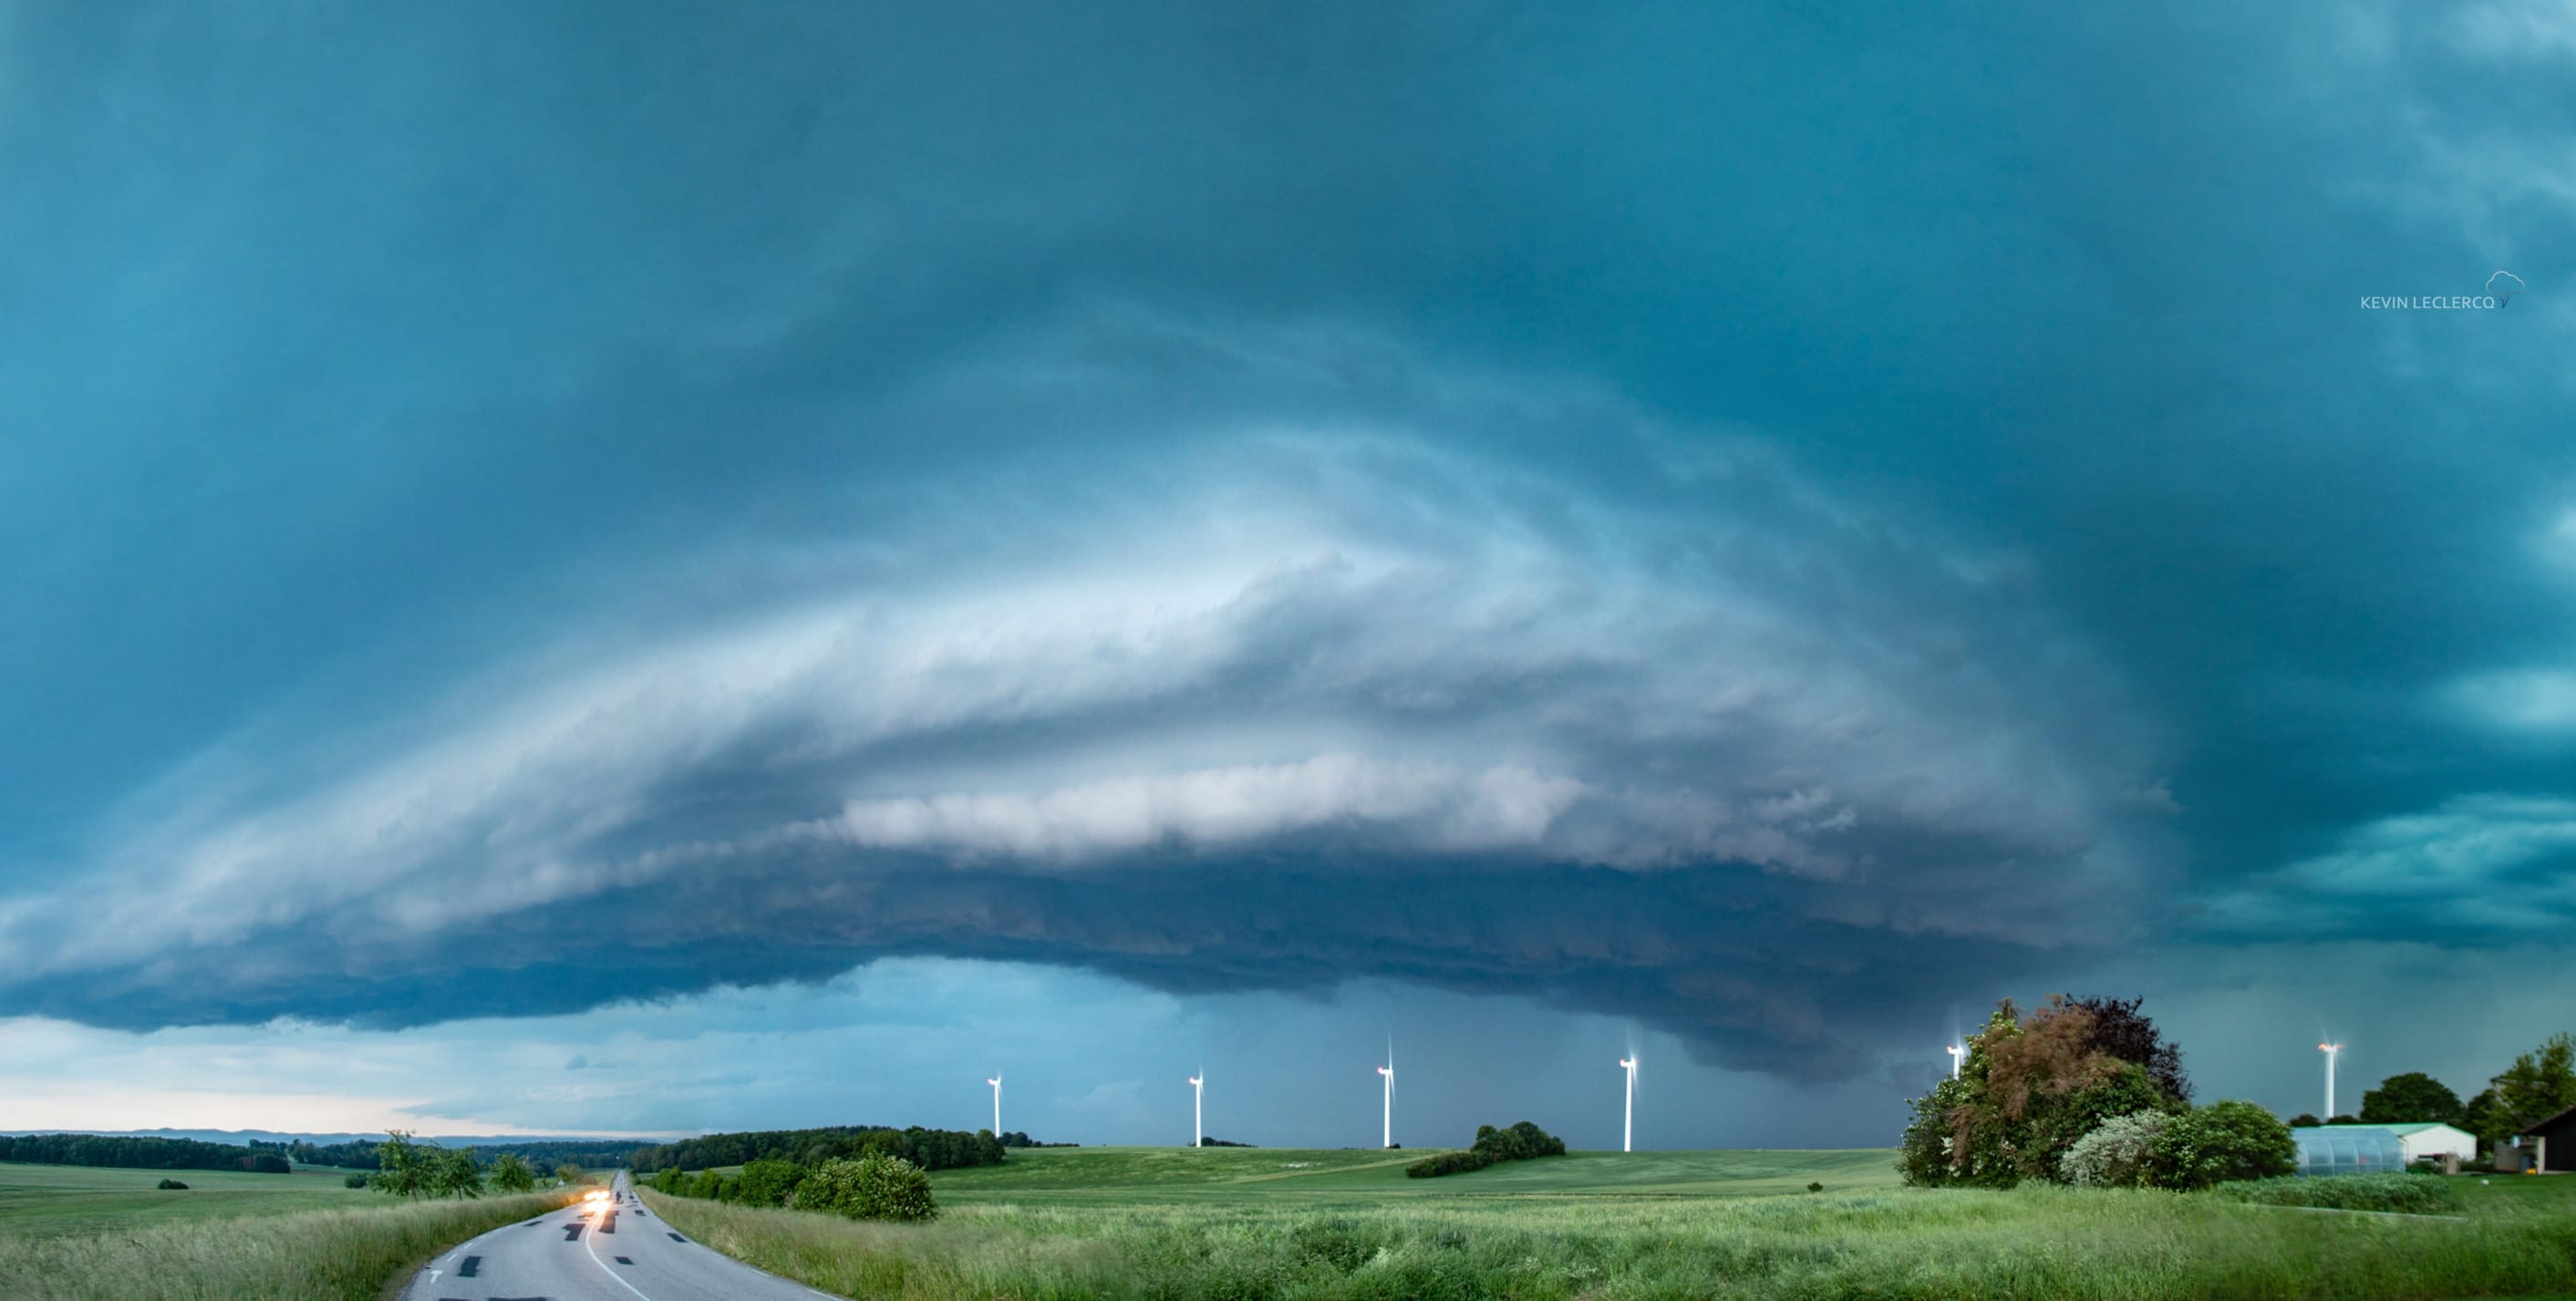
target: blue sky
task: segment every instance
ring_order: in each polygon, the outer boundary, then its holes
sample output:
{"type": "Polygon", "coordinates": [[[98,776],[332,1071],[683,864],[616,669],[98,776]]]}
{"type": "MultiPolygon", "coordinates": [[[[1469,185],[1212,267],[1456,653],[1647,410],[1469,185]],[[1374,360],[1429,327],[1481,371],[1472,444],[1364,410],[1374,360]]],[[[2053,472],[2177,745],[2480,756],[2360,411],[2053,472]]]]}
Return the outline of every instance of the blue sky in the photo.
{"type": "Polygon", "coordinates": [[[2467,1091],[2568,1018],[2563,934],[2576,909],[2576,444],[2570,444],[2567,146],[2576,18],[2545,4],[1907,10],[1319,6],[1265,19],[1143,3],[1077,19],[1039,7],[779,6],[685,17],[594,4],[336,16],[204,6],[0,6],[0,398],[0,1066],[1,1126],[611,1131],[975,1120],[996,1068],[1040,1137],[1164,1142],[1203,1062],[1215,1132],[1262,1142],[1370,1142],[1378,1045],[1396,1033],[1416,1143],[1527,1115],[1583,1144],[1614,1138],[1618,1053],[1645,1051],[1654,1145],[1883,1143],[1956,1022],[2057,989],[2147,996],[2208,1094],[2309,1108],[2320,1032],[2352,1042],[2347,1079],[2425,1068],[2467,1091]],[[2501,310],[2369,310],[2365,296],[2474,294],[2502,267],[2530,286],[2501,310]]]}

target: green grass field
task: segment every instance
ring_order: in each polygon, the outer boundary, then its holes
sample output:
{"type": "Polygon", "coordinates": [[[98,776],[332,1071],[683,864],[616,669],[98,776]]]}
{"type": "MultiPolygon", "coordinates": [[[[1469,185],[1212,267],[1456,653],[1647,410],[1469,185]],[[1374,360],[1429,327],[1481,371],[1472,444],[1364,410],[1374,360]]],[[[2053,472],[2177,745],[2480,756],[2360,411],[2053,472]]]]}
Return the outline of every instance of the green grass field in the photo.
{"type": "Polygon", "coordinates": [[[739,1258],[841,1296],[929,1301],[996,1298],[1294,1301],[1377,1298],[1621,1301],[1650,1298],[1876,1298],[1882,1301],[1948,1301],[1960,1297],[2100,1301],[2264,1298],[2268,1301],[2430,1301],[2434,1298],[2563,1297],[2576,1291],[2576,1179],[2459,1179],[2466,1215],[2412,1218],[2252,1207],[2189,1194],[2037,1187],[2001,1192],[1901,1188],[1888,1151],[1578,1154],[1430,1180],[1406,1180],[1401,1163],[1424,1153],[1250,1149],[1044,1149],[1013,1153],[1006,1165],[934,1173],[943,1214],[931,1225],[887,1225],[647,1194],[674,1227],[739,1258]]]}
{"type": "Polygon", "coordinates": [[[92,1232],[142,1225],[368,1205],[384,1200],[380,1195],[343,1187],[344,1171],[318,1169],[286,1175],[236,1172],[147,1170],[0,1163],[0,1241],[92,1232]],[[154,1187],[164,1177],[188,1183],[187,1191],[163,1191],[154,1187]]]}
{"type": "Polygon", "coordinates": [[[1472,1173],[1431,1179],[1409,1179],[1403,1168],[1434,1150],[1203,1148],[1059,1148],[1016,1151],[1005,1164],[934,1172],[932,1186],[944,1204],[1076,1201],[1195,1201],[1281,1198],[1365,1202],[1394,1197],[1520,1196],[1712,1197],[1802,1193],[1810,1181],[1844,1192],[1896,1187],[1899,1182],[1890,1153],[1876,1150],[1578,1153],[1543,1161],[1508,1163],[1472,1173]]]}
{"type": "Polygon", "coordinates": [[[466,1201],[407,1202],[342,1186],[338,1173],[270,1175],[0,1164],[0,1298],[25,1301],[376,1301],[390,1281],[408,1275],[432,1255],[479,1233],[560,1206],[570,1194],[556,1193],[466,1201]],[[190,1184],[186,1191],[158,1191],[152,1185],[167,1176],[190,1184]]]}

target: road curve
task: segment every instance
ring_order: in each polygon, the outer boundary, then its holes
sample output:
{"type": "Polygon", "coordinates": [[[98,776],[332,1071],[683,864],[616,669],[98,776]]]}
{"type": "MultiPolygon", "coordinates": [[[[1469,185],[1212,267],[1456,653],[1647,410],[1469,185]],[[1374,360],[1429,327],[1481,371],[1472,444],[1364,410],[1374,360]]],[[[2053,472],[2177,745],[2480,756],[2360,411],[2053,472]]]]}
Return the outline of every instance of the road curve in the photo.
{"type": "Polygon", "coordinates": [[[402,1301],[809,1301],[838,1298],[753,1268],[681,1237],[641,1205],[621,1170],[608,1196],[489,1232],[441,1254],[421,1270],[402,1294],[402,1301]]]}

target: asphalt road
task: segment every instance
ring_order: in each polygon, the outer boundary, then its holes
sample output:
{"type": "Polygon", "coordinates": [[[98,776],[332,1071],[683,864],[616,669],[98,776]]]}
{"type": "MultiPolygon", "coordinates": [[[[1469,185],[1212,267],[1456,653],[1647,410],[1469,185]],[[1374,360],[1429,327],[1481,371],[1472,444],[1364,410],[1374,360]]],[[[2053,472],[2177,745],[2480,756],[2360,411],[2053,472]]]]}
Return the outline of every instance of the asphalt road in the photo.
{"type": "Polygon", "coordinates": [[[809,1301],[829,1295],[746,1266],[678,1235],[641,1205],[621,1171],[608,1198],[569,1208],[486,1233],[431,1260],[402,1294],[403,1301],[809,1301]]]}

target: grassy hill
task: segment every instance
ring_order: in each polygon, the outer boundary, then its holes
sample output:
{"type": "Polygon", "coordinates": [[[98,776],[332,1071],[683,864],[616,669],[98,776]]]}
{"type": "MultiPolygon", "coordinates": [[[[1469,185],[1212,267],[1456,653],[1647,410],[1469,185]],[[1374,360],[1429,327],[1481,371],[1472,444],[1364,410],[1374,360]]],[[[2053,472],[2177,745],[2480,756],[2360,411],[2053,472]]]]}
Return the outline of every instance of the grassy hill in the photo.
{"type": "Polygon", "coordinates": [[[379,1195],[343,1187],[343,1171],[311,1168],[292,1174],[156,1170],[0,1163],[0,1244],[12,1239],[55,1236],[143,1225],[370,1205],[385,1200],[379,1195]],[[175,1178],[190,1185],[186,1191],[159,1191],[155,1186],[162,1178],[175,1178]]]}
{"type": "Polygon", "coordinates": [[[1180,1201],[1289,1197],[1625,1196],[1744,1196],[1799,1192],[1815,1181],[1838,1193],[1898,1185],[1892,1152],[1874,1149],[1806,1151],[1578,1152],[1433,1179],[1408,1179],[1403,1168],[1432,1150],[1199,1148],[1047,1148],[1015,1151],[1003,1165],[934,1172],[933,1187],[943,1202],[1180,1201]]]}

